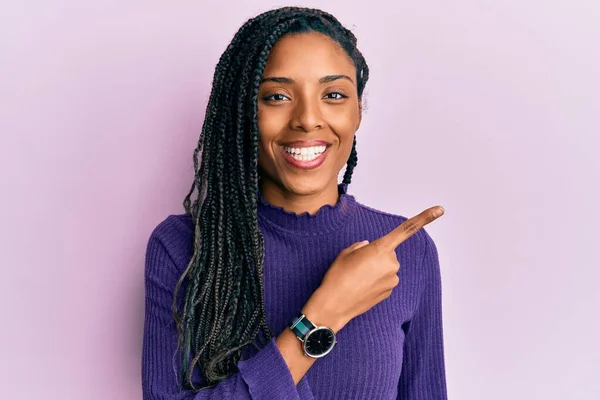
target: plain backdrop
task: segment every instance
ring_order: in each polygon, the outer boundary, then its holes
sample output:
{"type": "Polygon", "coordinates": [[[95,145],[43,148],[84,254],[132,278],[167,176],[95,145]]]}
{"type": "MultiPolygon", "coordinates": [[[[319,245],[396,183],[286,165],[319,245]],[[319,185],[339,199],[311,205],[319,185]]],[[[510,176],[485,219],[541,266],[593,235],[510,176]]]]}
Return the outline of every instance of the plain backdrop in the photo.
{"type": "MultiPolygon", "coordinates": [[[[358,137],[359,162],[350,190],[361,203],[409,217],[436,203],[444,206],[447,214],[427,228],[438,246],[442,271],[446,365],[450,399],[460,400],[541,399],[600,399],[600,312],[598,228],[600,221],[600,136],[600,4],[594,0],[543,0],[382,1],[355,2],[331,0],[294,3],[326,9],[354,31],[372,72],[366,95],[367,108],[358,137]]],[[[246,19],[285,2],[273,1],[114,1],[3,1],[0,10],[0,318],[0,397],[7,399],[141,399],[140,364],[143,321],[143,265],[146,242],[152,229],[169,214],[183,212],[181,204],[192,180],[192,153],[200,132],[215,65],[233,35],[246,19]]]]}

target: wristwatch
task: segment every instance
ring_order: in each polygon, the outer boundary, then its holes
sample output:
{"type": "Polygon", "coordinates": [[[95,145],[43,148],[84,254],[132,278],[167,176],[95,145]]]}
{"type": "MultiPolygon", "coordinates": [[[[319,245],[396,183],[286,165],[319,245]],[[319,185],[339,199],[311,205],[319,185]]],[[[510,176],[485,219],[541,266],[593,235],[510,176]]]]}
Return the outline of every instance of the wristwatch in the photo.
{"type": "Polygon", "coordinates": [[[314,358],[320,358],[330,353],[336,343],[336,336],[332,329],[324,326],[316,327],[303,313],[292,321],[289,326],[296,336],[302,343],[303,350],[305,355],[314,358]]]}

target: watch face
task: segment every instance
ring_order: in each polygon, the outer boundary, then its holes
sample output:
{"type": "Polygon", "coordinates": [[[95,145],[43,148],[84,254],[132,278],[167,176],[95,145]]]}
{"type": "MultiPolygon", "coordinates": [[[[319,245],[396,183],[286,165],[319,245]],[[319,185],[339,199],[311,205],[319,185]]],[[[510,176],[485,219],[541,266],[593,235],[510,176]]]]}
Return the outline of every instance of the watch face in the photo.
{"type": "Polygon", "coordinates": [[[327,328],[318,328],[318,329],[309,334],[304,343],[304,347],[308,355],[312,357],[321,357],[329,353],[335,344],[335,335],[331,329],[327,328]]]}

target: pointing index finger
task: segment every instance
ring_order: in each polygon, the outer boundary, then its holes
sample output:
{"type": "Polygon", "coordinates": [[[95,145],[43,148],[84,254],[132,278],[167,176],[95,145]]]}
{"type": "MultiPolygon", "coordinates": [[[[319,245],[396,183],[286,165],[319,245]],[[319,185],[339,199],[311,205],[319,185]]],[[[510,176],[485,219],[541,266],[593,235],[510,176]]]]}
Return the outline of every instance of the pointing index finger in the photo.
{"type": "Polygon", "coordinates": [[[373,242],[384,251],[391,251],[393,250],[407,239],[423,227],[443,215],[445,210],[440,206],[435,206],[425,210],[417,215],[405,221],[397,227],[387,234],[381,237],[373,242]]]}

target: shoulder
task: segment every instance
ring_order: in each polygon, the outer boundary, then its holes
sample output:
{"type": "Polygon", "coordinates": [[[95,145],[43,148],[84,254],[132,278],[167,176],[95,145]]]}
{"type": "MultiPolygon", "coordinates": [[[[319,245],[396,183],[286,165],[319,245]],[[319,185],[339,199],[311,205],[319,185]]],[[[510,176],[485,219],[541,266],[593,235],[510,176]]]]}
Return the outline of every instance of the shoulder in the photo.
{"type": "Polygon", "coordinates": [[[157,225],[152,231],[148,240],[147,251],[148,256],[152,253],[163,252],[175,265],[179,269],[184,269],[191,256],[193,245],[193,222],[191,216],[187,214],[173,214],[168,216],[157,225]]]}

